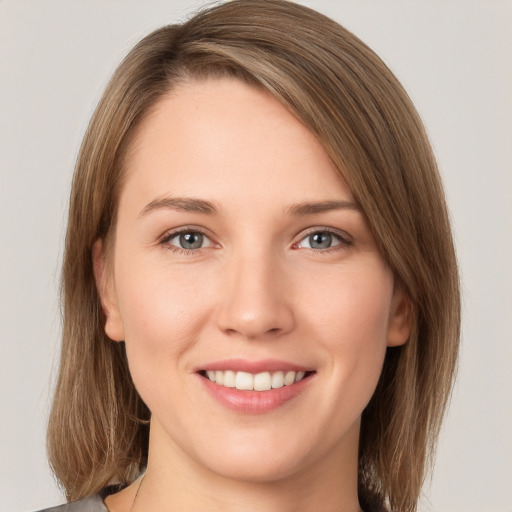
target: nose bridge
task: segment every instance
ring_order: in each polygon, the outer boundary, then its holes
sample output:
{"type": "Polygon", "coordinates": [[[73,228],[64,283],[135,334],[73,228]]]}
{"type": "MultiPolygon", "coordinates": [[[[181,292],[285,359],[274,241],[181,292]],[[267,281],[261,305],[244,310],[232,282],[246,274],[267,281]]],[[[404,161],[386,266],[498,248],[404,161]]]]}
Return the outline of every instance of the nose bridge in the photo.
{"type": "Polygon", "coordinates": [[[293,328],[295,322],[286,283],[286,272],[284,272],[284,263],[272,250],[272,246],[254,247],[254,241],[248,242],[244,246],[234,249],[224,268],[225,276],[218,313],[218,324],[223,331],[231,334],[236,333],[245,338],[251,339],[263,336],[278,335],[287,332],[293,328]]]}

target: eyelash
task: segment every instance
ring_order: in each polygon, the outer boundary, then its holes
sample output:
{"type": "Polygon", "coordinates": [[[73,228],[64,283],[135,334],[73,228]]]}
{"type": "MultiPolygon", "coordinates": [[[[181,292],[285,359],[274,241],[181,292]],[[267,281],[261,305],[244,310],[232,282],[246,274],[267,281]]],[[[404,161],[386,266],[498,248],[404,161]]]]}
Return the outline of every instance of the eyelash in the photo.
{"type": "Polygon", "coordinates": [[[301,239],[292,246],[293,249],[300,249],[299,244],[308,238],[315,234],[327,234],[336,239],[339,243],[331,247],[323,249],[308,248],[306,247],[302,248],[313,252],[316,254],[326,255],[332,252],[346,249],[353,246],[353,241],[347,233],[341,232],[332,228],[324,227],[314,227],[302,234],[301,239]]]}
{"type": "Polygon", "coordinates": [[[185,234],[199,234],[203,236],[209,240],[214,246],[214,243],[208,235],[202,230],[197,228],[191,227],[184,227],[166,234],[160,240],[159,244],[165,247],[165,249],[169,250],[174,253],[189,255],[197,254],[201,248],[192,250],[193,249],[187,249],[173,245],[169,243],[172,239],[180,235],[185,234]]]}
{"type": "MultiPolygon", "coordinates": [[[[315,227],[303,234],[299,241],[292,245],[292,249],[300,249],[299,244],[309,237],[315,234],[327,234],[336,239],[339,243],[326,249],[304,248],[317,254],[326,254],[331,252],[345,249],[352,246],[353,242],[350,236],[345,233],[340,232],[331,228],[315,227]]],[[[192,227],[184,227],[166,234],[160,239],[159,244],[172,252],[187,255],[197,254],[199,250],[205,248],[191,249],[186,249],[169,243],[172,239],[182,234],[199,234],[208,239],[212,245],[216,245],[207,234],[203,230],[192,227]]]]}

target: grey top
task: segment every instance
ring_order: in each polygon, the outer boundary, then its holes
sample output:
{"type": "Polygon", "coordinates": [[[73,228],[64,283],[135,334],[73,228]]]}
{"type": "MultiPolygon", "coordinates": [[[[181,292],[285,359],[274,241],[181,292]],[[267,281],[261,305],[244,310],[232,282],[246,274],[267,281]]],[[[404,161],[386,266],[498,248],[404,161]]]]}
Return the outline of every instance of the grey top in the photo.
{"type": "MultiPolygon", "coordinates": [[[[115,486],[110,486],[103,489],[97,494],[83,499],[58,506],[45,509],[35,512],[109,512],[103,500],[110,495],[120,491],[126,486],[124,485],[113,485],[115,486]]],[[[376,512],[387,512],[387,509],[381,505],[374,507],[369,506],[364,510],[376,512]]]]}
{"type": "Polygon", "coordinates": [[[39,511],[40,512],[109,512],[102,498],[98,494],[83,499],[58,506],[49,508],[39,511]]]}
{"type": "Polygon", "coordinates": [[[109,512],[104,502],[106,497],[119,491],[124,486],[110,486],[103,489],[97,494],[83,499],[58,506],[45,509],[37,512],[109,512]]]}

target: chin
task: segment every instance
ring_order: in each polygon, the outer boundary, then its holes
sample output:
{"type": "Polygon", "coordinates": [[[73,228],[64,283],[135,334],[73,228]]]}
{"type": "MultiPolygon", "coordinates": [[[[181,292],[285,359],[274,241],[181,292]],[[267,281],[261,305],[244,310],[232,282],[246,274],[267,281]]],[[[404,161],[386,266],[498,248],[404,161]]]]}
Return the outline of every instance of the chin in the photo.
{"type": "MultiPolygon", "coordinates": [[[[210,472],[227,479],[249,483],[269,483],[282,481],[314,466],[315,460],[323,459],[329,450],[326,445],[311,442],[312,440],[299,435],[290,435],[289,431],[283,435],[282,431],[278,433],[267,430],[267,431],[237,433],[232,431],[229,439],[221,439],[215,436],[215,442],[210,438],[204,440],[203,446],[195,444],[195,460],[210,472]]],[[[295,434],[303,434],[300,429],[296,429],[295,434]]]]}
{"type": "Polygon", "coordinates": [[[295,458],[292,460],[281,457],[271,459],[260,457],[256,459],[247,457],[241,457],[237,459],[225,460],[225,457],[219,457],[214,463],[207,468],[213,473],[227,479],[247,483],[271,483],[281,481],[298,473],[301,471],[303,464],[295,458]]]}

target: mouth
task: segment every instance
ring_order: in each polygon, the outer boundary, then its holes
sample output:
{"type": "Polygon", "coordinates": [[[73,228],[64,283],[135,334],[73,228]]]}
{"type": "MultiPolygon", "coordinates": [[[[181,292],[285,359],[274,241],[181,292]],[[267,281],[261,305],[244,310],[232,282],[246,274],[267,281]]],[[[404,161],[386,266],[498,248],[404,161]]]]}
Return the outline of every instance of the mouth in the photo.
{"type": "Polygon", "coordinates": [[[215,384],[227,388],[233,388],[242,391],[250,391],[263,392],[278,389],[298,383],[308,378],[316,372],[314,371],[298,371],[288,370],[266,371],[254,373],[232,370],[201,370],[198,372],[202,377],[215,384]]]}
{"type": "Polygon", "coordinates": [[[267,413],[277,409],[289,402],[294,402],[305,393],[317,372],[315,369],[286,361],[272,359],[258,360],[250,360],[235,358],[208,363],[195,369],[195,373],[203,385],[203,389],[218,403],[238,413],[249,414],[256,414],[267,413]]]}

